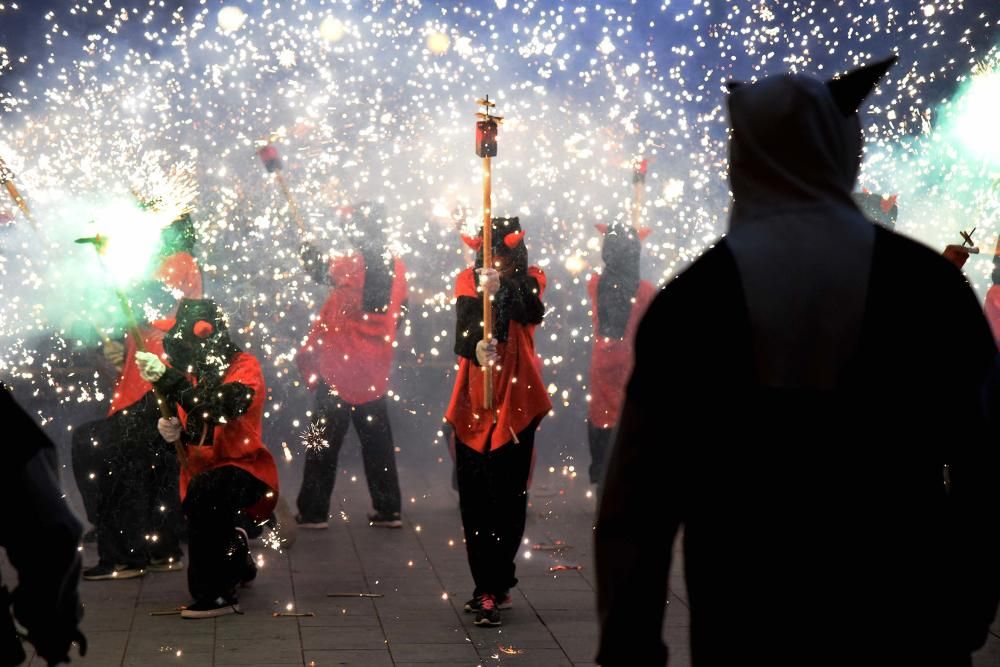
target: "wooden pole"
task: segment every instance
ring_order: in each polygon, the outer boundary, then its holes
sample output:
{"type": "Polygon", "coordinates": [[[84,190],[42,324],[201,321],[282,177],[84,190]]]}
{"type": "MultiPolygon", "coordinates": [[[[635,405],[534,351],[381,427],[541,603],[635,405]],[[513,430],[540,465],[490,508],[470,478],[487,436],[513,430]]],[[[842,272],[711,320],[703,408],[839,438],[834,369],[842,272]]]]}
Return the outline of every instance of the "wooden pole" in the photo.
{"type": "Polygon", "coordinates": [[[301,233],[306,234],[306,227],[288,186],[280,170],[275,170],[274,175],[289,205],[293,219],[301,233]]]}
{"type": "MultiPolygon", "coordinates": [[[[483,157],[483,269],[493,269],[492,244],[491,175],[491,157],[483,157]]],[[[488,345],[493,337],[492,297],[484,291],[483,298],[483,339],[488,345]]],[[[484,379],[484,408],[493,412],[493,367],[488,363],[483,369],[484,379]]]]}
{"type": "MultiPolygon", "coordinates": [[[[141,332],[128,299],[121,289],[116,289],[116,294],[126,319],[128,335],[132,337],[135,342],[136,350],[142,352],[146,351],[141,332]]],[[[163,396],[154,386],[153,390],[161,416],[165,419],[169,419],[175,416],[163,396]]],[[[174,445],[178,460],[182,468],[187,468],[187,458],[184,446],[180,441],[174,441],[174,445]]]]}

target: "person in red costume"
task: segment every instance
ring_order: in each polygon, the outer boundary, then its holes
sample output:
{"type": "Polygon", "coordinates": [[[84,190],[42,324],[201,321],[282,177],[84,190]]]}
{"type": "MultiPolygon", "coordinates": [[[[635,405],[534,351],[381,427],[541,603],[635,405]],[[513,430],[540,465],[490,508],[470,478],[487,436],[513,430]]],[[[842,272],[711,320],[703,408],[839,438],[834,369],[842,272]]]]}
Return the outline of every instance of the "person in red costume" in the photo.
{"type": "Polygon", "coordinates": [[[250,555],[246,531],[240,526],[244,516],[260,524],[268,519],[278,502],[278,474],[274,459],[260,438],[266,389],[259,361],[241,350],[229,339],[225,318],[212,300],[182,299],[173,325],[167,333],[163,345],[173,367],[167,367],[158,355],[139,351],[135,357],[143,380],[151,382],[170,405],[177,407],[178,417],[157,420],[158,431],[168,443],[181,442],[187,457],[180,474],[180,498],[189,523],[189,590],[195,601],[180,614],[185,618],[206,618],[240,612],[235,588],[256,578],[256,567],[250,555]]]}
{"type": "Polygon", "coordinates": [[[603,476],[604,463],[619,417],[625,389],[633,364],[633,345],[639,322],[656,293],[656,286],[640,278],[641,243],[649,233],[648,229],[634,230],[630,225],[618,224],[607,225],[599,224],[598,228],[604,238],[602,249],[604,271],[592,274],[588,283],[588,292],[592,305],[593,343],[590,370],[590,402],[588,408],[588,436],[591,455],[589,477],[591,484],[599,484],[603,476]]]}
{"type": "Polygon", "coordinates": [[[540,269],[530,265],[519,220],[515,218],[493,218],[492,233],[495,267],[482,267],[482,235],[464,240],[478,251],[475,265],[458,274],[455,291],[457,322],[455,352],[459,357],[458,372],[446,417],[453,430],[461,513],[469,564],[475,584],[474,596],[465,604],[465,611],[476,614],[475,625],[494,626],[501,625],[500,609],[511,607],[510,589],[517,584],[514,561],[522,538],[526,519],[527,492],[536,428],[551,408],[532,338],[545,313],[542,298],[547,279],[540,269]],[[494,340],[483,341],[483,294],[493,299],[494,340]],[[493,411],[485,409],[483,367],[493,365],[493,411]]]}
{"type": "Polygon", "coordinates": [[[995,340],[1000,344],[1000,237],[998,237],[997,244],[993,260],[993,270],[991,275],[992,283],[987,292],[984,305],[985,315],[990,326],[995,340]]]}
{"type": "MultiPolygon", "coordinates": [[[[183,523],[177,492],[178,464],[173,450],[165,446],[155,428],[159,410],[150,384],[142,379],[135,361],[136,342],[126,334],[124,344],[113,340],[105,344],[105,356],[120,369],[107,418],[76,427],[72,440],[73,470],[89,521],[96,527],[99,563],[83,572],[86,580],[117,580],[140,576],[147,570],[176,571],[182,568],[180,539],[183,523]]],[[[202,297],[202,275],[193,254],[197,234],[189,214],[182,215],[161,233],[161,248],[148,279],[129,294],[138,313],[148,305],[166,317],[174,317],[179,297],[198,298],[202,297]]],[[[145,321],[139,325],[144,349],[154,354],[163,355],[163,331],[145,321]]]]}
{"type": "Polygon", "coordinates": [[[396,333],[406,308],[407,288],[404,262],[391,254],[383,227],[383,206],[374,202],[364,202],[341,211],[344,231],[355,251],[327,261],[313,245],[306,243],[302,249],[302,259],[315,282],[331,286],[330,293],[297,358],[298,369],[316,394],[316,408],[311,429],[322,436],[307,452],[302,484],[297,501],[300,528],[327,528],[329,506],[336,476],[338,455],[348,428],[353,423],[361,442],[364,467],[374,511],[368,518],[371,526],[401,528],[401,497],[386,398],[394,353],[396,333]]]}

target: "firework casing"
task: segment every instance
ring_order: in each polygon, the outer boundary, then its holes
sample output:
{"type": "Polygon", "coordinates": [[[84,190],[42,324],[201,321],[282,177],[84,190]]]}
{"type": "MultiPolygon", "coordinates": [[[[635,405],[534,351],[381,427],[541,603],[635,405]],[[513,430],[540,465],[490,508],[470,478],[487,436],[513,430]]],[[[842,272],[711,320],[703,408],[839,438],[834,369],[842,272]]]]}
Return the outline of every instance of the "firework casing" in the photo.
{"type": "Polygon", "coordinates": [[[281,158],[276,147],[270,144],[258,149],[258,154],[265,166],[268,172],[271,173],[281,170],[282,166],[281,158]]]}
{"type": "Polygon", "coordinates": [[[492,120],[481,120],[476,123],[476,155],[482,158],[497,156],[497,140],[498,126],[496,122],[492,120]]]}

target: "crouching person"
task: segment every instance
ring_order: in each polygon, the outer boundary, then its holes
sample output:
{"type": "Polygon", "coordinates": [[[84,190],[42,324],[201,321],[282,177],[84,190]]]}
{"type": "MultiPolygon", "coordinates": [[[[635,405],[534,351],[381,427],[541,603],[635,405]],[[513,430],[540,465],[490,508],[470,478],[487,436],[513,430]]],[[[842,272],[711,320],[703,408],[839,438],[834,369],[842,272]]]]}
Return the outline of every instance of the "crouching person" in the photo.
{"type": "Polygon", "coordinates": [[[183,299],[180,304],[174,323],[164,338],[164,348],[173,368],[168,368],[156,354],[137,353],[137,362],[143,375],[171,406],[176,406],[178,417],[158,420],[159,432],[167,442],[180,442],[183,455],[180,480],[181,503],[189,523],[189,555],[188,586],[194,602],[181,612],[183,618],[208,618],[240,612],[235,588],[252,580],[257,575],[244,528],[248,520],[262,522],[270,516],[278,498],[278,476],[275,461],[261,440],[262,413],[266,390],[259,362],[251,355],[241,351],[228,337],[226,322],[213,300],[183,299]]]}

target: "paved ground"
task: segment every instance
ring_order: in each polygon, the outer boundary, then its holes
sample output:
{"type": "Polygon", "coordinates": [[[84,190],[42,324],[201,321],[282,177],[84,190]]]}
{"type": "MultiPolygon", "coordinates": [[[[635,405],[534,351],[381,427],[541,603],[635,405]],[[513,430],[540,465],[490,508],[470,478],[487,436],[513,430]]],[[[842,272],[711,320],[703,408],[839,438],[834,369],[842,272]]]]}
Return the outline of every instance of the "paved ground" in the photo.
{"type": "MultiPolygon", "coordinates": [[[[440,665],[580,666],[592,663],[596,645],[594,585],[590,543],[594,499],[586,497],[589,486],[557,469],[540,468],[532,494],[525,549],[519,562],[520,587],[514,592],[515,609],[506,613],[500,629],[477,629],[460,609],[472,589],[462,544],[456,494],[451,490],[447,461],[424,473],[402,461],[407,525],[398,531],[370,528],[363,519],[369,506],[365,487],[356,454],[347,451],[337,489],[337,519],[327,531],[303,531],[294,549],[281,554],[256,542],[254,550],[265,562],[256,584],[240,596],[244,615],[201,621],[183,620],[177,615],[151,615],[187,602],[184,574],[154,573],[138,580],[81,584],[87,612],[84,627],[92,648],[88,657],[73,664],[101,666],[194,666],[363,665],[367,666],[440,665]],[[531,545],[559,540],[569,547],[560,552],[530,550],[531,545]],[[329,593],[354,594],[363,592],[381,594],[380,598],[328,597],[329,593]],[[583,566],[581,570],[548,571],[558,564],[583,566]],[[272,614],[290,610],[308,617],[276,617],[272,614]]],[[[676,573],[665,630],[674,657],[670,665],[688,666],[686,593],[676,573]]],[[[977,659],[977,667],[1000,664],[1000,640],[995,636],[977,659]]],[[[87,563],[96,558],[88,546],[87,563]]],[[[291,467],[285,476],[294,481],[291,467]]]]}

